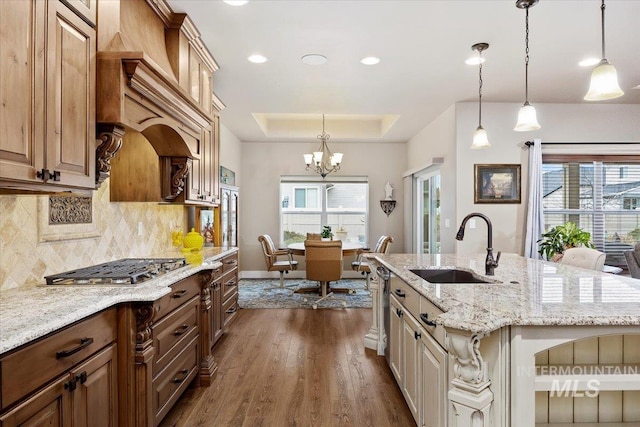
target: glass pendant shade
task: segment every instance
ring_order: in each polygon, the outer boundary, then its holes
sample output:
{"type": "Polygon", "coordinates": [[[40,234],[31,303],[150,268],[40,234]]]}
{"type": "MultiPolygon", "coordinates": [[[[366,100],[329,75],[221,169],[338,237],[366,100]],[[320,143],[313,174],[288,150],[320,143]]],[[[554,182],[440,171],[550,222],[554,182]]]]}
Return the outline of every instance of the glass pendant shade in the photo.
{"type": "Polygon", "coordinates": [[[591,101],[595,101],[613,99],[624,95],[624,93],[619,86],[615,67],[609,63],[605,58],[592,71],[590,87],[588,93],[585,95],[584,100],[591,101]]]}
{"type": "Polygon", "coordinates": [[[337,165],[338,165],[342,162],[343,154],[344,153],[333,153],[332,160],[332,164],[337,165]]]}
{"type": "Polygon", "coordinates": [[[304,154],[303,156],[305,160],[306,165],[311,165],[311,164],[313,161],[313,154],[304,154]]]}
{"type": "Polygon", "coordinates": [[[518,115],[518,120],[516,125],[514,129],[516,131],[530,131],[540,129],[540,126],[538,122],[535,108],[526,102],[520,109],[518,115]]]}
{"type": "Polygon", "coordinates": [[[488,140],[487,132],[482,126],[478,126],[474,133],[473,137],[473,141],[471,147],[473,149],[477,149],[486,148],[491,146],[488,140]]]}

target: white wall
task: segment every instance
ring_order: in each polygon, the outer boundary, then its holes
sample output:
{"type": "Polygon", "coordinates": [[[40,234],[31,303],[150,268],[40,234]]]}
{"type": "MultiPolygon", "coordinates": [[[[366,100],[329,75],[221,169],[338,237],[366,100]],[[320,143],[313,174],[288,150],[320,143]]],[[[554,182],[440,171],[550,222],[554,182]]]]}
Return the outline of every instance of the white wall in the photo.
{"type": "MultiPolygon", "coordinates": [[[[240,271],[264,271],[265,266],[260,245],[257,239],[260,234],[269,234],[275,238],[279,235],[279,187],[281,175],[303,175],[316,176],[315,172],[306,172],[302,154],[313,151],[317,148],[317,143],[285,143],[243,142],[241,167],[242,173],[240,224],[240,251],[242,255],[240,263],[240,271]]],[[[373,245],[380,235],[385,234],[393,236],[395,241],[391,249],[392,252],[401,252],[404,248],[402,209],[404,202],[402,187],[402,173],[406,168],[406,146],[402,143],[345,143],[330,141],[329,146],[334,151],[340,151],[344,153],[343,165],[340,171],[331,175],[346,176],[369,176],[369,243],[373,245]],[[384,185],[388,180],[394,188],[393,198],[397,201],[396,209],[388,218],[381,209],[378,201],[385,198],[384,185]]]]}
{"type": "Polygon", "coordinates": [[[236,185],[241,187],[242,183],[241,163],[242,145],[241,141],[233,134],[221,123],[220,128],[220,165],[235,172],[236,176],[236,185]]]}
{"type": "MultiPolygon", "coordinates": [[[[441,182],[441,253],[454,253],[455,246],[454,242],[456,215],[456,199],[455,195],[456,187],[456,129],[455,125],[456,115],[456,106],[452,105],[430,124],[412,138],[407,144],[407,158],[408,170],[416,171],[432,164],[433,157],[444,157],[444,163],[440,166],[441,182]],[[446,218],[450,220],[450,228],[444,227],[446,218]]],[[[406,195],[408,209],[414,209],[409,203],[412,199],[411,195],[406,195]]],[[[406,250],[410,251],[411,245],[407,241],[406,250]]],[[[415,222],[415,215],[406,215],[405,218],[411,217],[415,222]]],[[[414,232],[405,232],[410,235],[415,239],[414,232]]],[[[406,227],[410,228],[412,224],[407,221],[406,227]]]]}
{"type": "MultiPolygon", "coordinates": [[[[640,105],[586,104],[535,104],[541,129],[530,132],[513,132],[520,104],[502,103],[484,103],[482,120],[492,147],[481,150],[469,149],[478,118],[477,103],[457,103],[456,108],[456,123],[455,127],[457,156],[456,169],[457,180],[455,193],[456,203],[456,226],[469,212],[480,212],[486,214],[493,222],[493,251],[523,253],[526,213],[528,148],[522,146],[525,141],[540,138],[544,142],[640,142],[640,105]],[[481,164],[522,163],[522,204],[474,204],[473,190],[474,184],[474,167],[476,163],[481,164]]],[[[471,253],[484,252],[486,247],[486,226],[479,220],[475,231],[467,229],[464,242],[457,242],[457,253],[471,253]]]]}

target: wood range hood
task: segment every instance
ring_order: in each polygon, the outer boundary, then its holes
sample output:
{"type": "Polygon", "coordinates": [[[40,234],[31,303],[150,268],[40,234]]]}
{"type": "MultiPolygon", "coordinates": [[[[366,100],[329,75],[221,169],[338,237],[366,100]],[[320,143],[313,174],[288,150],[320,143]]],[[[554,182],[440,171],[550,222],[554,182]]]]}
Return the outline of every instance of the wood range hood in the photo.
{"type": "Polygon", "coordinates": [[[98,51],[96,55],[96,119],[98,136],[96,182],[98,187],[108,176],[115,178],[117,174],[126,175],[134,163],[139,170],[136,175],[147,172],[152,176],[147,179],[129,176],[123,178],[129,186],[157,184],[149,197],[149,189],[130,189],[131,201],[170,201],[175,199],[184,188],[184,179],[190,171],[192,160],[201,160],[204,134],[211,129],[224,105],[212,92],[212,74],[219,68],[200,38],[200,34],[186,14],[174,13],[164,0],[98,1],[98,51]],[[119,156],[138,157],[139,150],[149,152],[149,144],[158,156],[149,163],[149,156],[140,155],[139,159],[126,159],[119,171],[117,166],[119,156]],[[122,150],[117,158],[113,158],[130,137],[132,146],[122,150]],[[148,194],[140,197],[134,195],[148,194]]]}

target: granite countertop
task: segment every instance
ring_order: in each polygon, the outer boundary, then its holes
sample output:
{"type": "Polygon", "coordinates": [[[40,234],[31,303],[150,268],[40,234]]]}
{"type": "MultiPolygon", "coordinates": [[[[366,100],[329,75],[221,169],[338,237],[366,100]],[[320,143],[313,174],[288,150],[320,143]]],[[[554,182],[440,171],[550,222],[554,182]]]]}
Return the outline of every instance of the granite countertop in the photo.
{"type": "MultiPolygon", "coordinates": [[[[85,287],[81,285],[43,285],[28,286],[0,292],[0,355],[4,353],[119,303],[139,301],[154,301],[169,293],[171,284],[204,270],[214,269],[222,265],[218,259],[237,251],[237,248],[226,248],[215,247],[203,249],[204,261],[201,265],[188,265],[139,284],[110,286],[102,285],[85,287]]],[[[179,252],[173,253],[154,254],[150,257],[172,257],[181,256],[179,252]]]]}
{"type": "Polygon", "coordinates": [[[543,261],[530,259],[514,254],[503,254],[493,276],[484,276],[484,264],[485,254],[464,255],[444,254],[394,254],[384,255],[376,254],[375,259],[433,303],[446,312],[434,320],[446,327],[486,334],[507,325],[629,325],[640,326],[640,280],[543,261]],[[482,276],[498,283],[454,284],[435,284],[427,282],[408,270],[418,268],[448,268],[469,269],[482,276]]]}

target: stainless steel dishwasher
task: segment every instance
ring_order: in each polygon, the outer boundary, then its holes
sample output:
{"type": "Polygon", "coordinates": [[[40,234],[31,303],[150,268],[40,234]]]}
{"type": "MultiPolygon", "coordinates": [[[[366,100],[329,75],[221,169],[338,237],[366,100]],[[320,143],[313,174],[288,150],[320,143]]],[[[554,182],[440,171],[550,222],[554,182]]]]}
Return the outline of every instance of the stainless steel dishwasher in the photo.
{"type": "MultiPolygon", "coordinates": [[[[383,291],[383,319],[384,333],[380,331],[381,336],[389,337],[390,323],[390,311],[389,309],[390,301],[389,297],[390,293],[390,271],[380,265],[376,270],[378,277],[382,280],[383,286],[382,293],[383,291]]],[[[389,363],[390,354],[388,342],[384,350],[385,357],[389,363]]]]}

